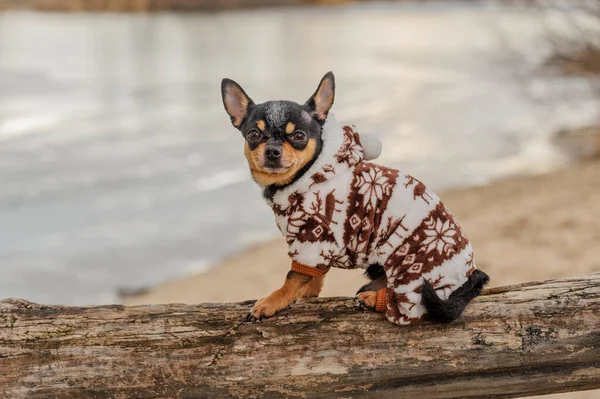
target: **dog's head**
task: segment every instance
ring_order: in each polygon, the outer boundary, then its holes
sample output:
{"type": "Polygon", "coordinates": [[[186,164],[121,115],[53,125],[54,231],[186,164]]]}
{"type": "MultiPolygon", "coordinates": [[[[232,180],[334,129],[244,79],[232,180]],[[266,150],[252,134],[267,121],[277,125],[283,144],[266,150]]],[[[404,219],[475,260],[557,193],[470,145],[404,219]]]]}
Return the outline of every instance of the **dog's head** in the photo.
{"type": "Polygon", "coordinates": [[[252,175],[255,181],[263,186],[284,186],[291,183],[305,172],[319,155],[322,147],[321,131],[334,100],[335,82],[333,73],[329,72],[322,79],[316,91],[305,104],[301,105],[291,101],[270,101],[256,105],[239,85],[230,79],[222,79],[222,96],[224,105],[233,125],[240,131],[245,139],[245,155],[248,160],[252,175]]]}

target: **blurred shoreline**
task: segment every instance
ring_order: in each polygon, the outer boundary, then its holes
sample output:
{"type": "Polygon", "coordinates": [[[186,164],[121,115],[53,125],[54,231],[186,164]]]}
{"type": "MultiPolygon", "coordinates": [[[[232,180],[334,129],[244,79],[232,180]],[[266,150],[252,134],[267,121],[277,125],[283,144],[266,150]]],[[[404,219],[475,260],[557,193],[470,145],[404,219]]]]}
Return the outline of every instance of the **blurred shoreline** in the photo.
{"type": "MultiPolygon", "coordinates": [[[[371,0],[115,0],[0,0],[0,10],[7,9],[24,9],[57,12],[76,12],[85,11],[108,12],[144,12],[167,11],[215,11],[241,9],[249,9],[270,7],[295,6],[334,5],[359,2],[367,2],[371,0]]],[[[399,2],[423,2],[423,0],[395,0],[399,2]]]]}
{"type": "MultiPolygon", "coordinates": [[[[597,244],[600,240],[600,226],[590,215],[600,215],[600,144],[593,157],[561,170],[542,175],[510,178],[494,182],[486,186],[445,191],[440,196],[467,233],[475,249],[477,266],[492,276],[492,287],[526,281],[556,278],[600,272],[600,261],[597,255],[597,244]]],[[[207,271],[120,296],[122,304],[129,305],[172,303],[231,302],[260,298],[280,286],[289,267],[286,245],[282,237],[260,244],[217,263],[207,271]]],[[[365,281],[361,270],[349,270],[331,269],[322,296],[351,296],[365,281]]]]}
{"type": "Polygon", "coordinates": [[[147,14],[0,12],[0,204],[0,255],[4,277],[0,284],[4,296],[16,296],[43,303],[92,304],[118,302],[118,287],[148,287],[209,269],[210,264],[279,235],[256,185],[251,181],[241,147],[244,141],[230,124],[219,99],[219,82],[225,76],[238,80],[257,102],[280,97],[304,102],[325,71],[334,70],[339,88],[334,109],[335,117],[381,136],[385,148],[378,162],[410,172],[437,192],[459,187],[480,186],[499,179],[559,169],[567,162],[552,141],[552,133],[597,123],[599,98],[588,80],[562,74],[558,68],[548,68],[545,30],[535,12],[527,16],[505,6],[438,1],[427,3],[373,2],[341,7],[304,7],[217,13],[151,13],[147,14]]]}

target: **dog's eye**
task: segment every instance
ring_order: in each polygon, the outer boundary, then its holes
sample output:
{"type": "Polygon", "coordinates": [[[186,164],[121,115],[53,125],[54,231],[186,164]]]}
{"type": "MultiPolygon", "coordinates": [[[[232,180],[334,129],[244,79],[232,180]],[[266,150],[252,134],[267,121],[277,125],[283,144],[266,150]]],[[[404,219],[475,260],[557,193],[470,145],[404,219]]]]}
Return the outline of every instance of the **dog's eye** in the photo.
{"type": "Polygon", "coordinates": [[[247,139],[253,141],[257,140],[261,137],[260,133],[255,130],[253,130],[247,133],[247,139]]]}
{"type": "Polygon", "coordinates": [[[306,135],[304,132],[298,131],[293,134],[292,139],[295,141],[303,141],[306,139],[306,135]]]}

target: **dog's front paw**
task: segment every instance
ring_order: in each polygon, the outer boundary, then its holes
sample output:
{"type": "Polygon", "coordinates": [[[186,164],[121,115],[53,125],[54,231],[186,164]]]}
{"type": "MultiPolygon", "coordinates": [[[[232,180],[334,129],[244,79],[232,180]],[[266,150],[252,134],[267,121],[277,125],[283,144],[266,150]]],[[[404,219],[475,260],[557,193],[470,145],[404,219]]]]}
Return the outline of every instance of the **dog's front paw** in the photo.
{"type": "Polygon", "coordinates": [[[284,299],[278,292],[275,292],[270,295],[257,301],[251,309],[246,317],[247,321],[259,320],[265,317],[271,317],[277,312],[283,309],[289,305],[289,302],[284,299]]]}

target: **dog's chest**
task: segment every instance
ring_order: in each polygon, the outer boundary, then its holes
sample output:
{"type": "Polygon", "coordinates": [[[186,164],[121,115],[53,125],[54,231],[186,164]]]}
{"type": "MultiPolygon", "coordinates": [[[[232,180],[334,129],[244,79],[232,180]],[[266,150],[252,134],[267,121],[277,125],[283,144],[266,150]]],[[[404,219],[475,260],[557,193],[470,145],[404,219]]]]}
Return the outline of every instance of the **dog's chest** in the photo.
{"type": "Polygon", "coordinates": [[[330,243],[338,242],[344,234],[344,223],[347,215],[350,184],[353,176],[350,170],[347,170],[327,180],[311,184],[308,189],[292,193],[289,197],[277,201],[272,205],[276,218],[277,225],[289,244],[295,241],[302,243],[306,242],[313,243],[317,242],[330,243]]]}
{"type": "Polygon", "coordinates": [[[298,191],[272,204],[278,226],[290,246],[290,252],[299,251],[307,251],[318,254],[321,258],[318,262],[346,268],[361,267],[386,257],[392,249],[398,246],[410,235],[411,227],[419,225],[437,201],[437,197],[423,186],[419,181],[394,169],[384,167],[366,162],[361,162],[338,173],[324,174],[305,191],[298,191]]]}

